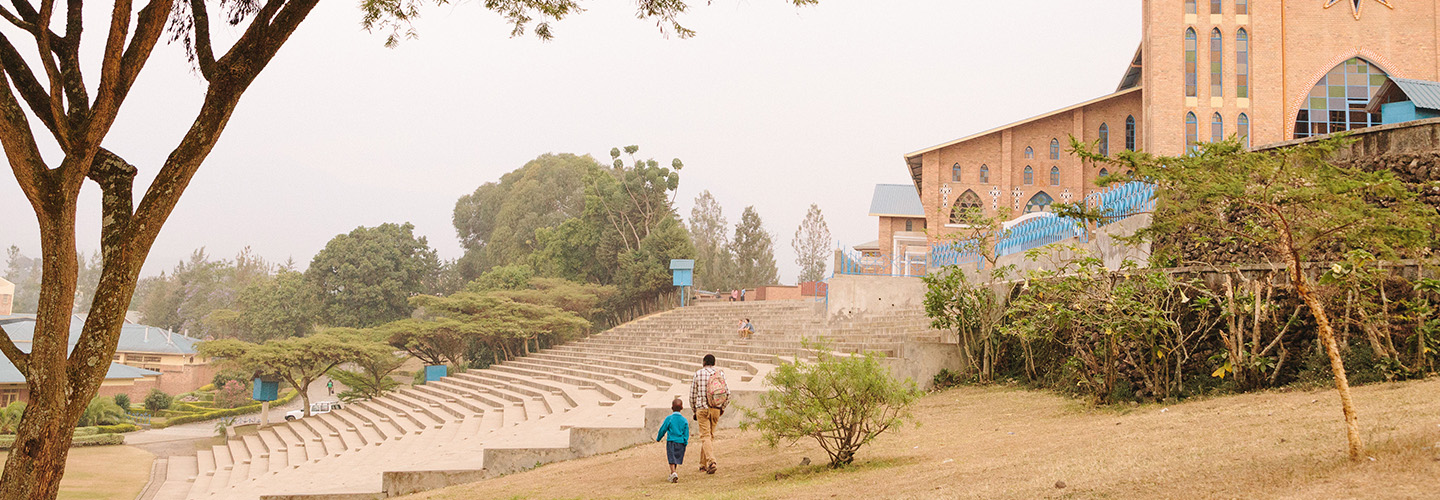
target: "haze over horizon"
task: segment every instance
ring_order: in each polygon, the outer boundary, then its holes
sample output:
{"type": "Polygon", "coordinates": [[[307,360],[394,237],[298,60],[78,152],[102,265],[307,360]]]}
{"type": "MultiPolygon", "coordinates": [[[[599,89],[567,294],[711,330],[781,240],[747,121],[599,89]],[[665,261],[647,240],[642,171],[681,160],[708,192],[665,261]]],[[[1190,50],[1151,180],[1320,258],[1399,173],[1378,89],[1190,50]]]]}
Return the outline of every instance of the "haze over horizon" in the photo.
{"type": "MultiPolygon", "coordinates": [[[[590,2],[589,11],[556,24],[554,42],[510,36],[503,18],[470,4],[426,8],[417,26],[421,37],[387,50],[383,35],[359,29],[360,11],[350,2],[322,2],[242,99],[220,142],[193,181],[150,254],[143,276],[166,271],[201,246],[215,258],[230,258],[246,246],[275,263],[292,257],[302,269],[327,241],[358,226],[409,222],[447,260],[463,254],[450,219],[455,200],[546,152],[588,154],[606,163],[611,146],[640,145],[640,157],[685,161],[675,208],[687,219],[694,197],[707,188],[719,200],[732,227],[745,206],[754,204],[772,235],[782,282],[793,283],[798,270],[789,241],[810,203],[820,204],[837,244],[849,246],[876,239],[876,220],[867,214],[874,183],[910,183],[902,157],[906,153],[1110,93],[1119,81],[1140,40],[1139,0],[1102,2],[938,0],[879,2],[828,0],[802,9],[777,0],[699,4],[680,21],[699,33],[694,39],[665,38],[650,21],[636,21],[631,2],[590,2]]],[[[140,77],[105,145],[140,168],[139,193],[195,117],[204,88],[178,44],[161,45],[140,77]]],[[[27,257],[40,255],[36,219],[12,176],[0,180],[0,248],[16,244],[27,257]]],[[[99,247],[98,189],[91,183],[81,195],[79,249],[87,254],[99,247]]]]}

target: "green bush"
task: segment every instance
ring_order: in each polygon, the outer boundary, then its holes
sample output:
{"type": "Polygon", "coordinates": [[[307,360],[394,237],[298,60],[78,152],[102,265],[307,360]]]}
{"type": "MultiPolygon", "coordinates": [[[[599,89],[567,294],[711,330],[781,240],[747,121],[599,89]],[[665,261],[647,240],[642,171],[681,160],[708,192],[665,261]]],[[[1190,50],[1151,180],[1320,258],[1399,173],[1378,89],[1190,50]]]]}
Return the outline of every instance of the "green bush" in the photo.
{"type": "Polygon", "coordinates": [[[96,428],[99,433],[108,434],[119,434],[137,431],[141,428],[133,423],[120,423],[122,424],[98,426],[96,428]]]}
{"type": "Polygon", "coordinates": [[[215,390],[216,386],[213,384],[207,384],[200,387],[196,392],[210,392],[215,390]]]}
{"type": "Polygon", "coordinates": [[[94,426],[86,426],[84,427],[77,427],[73,435],[77,437],[94,435],[100,433],[98,427],[94,426]]]}
{"type": "Polygon", "coordinates": [[[26,407],[26,402],[16,401],[5,407],[0,409],[0,434],[14,434],[17,430],[22,416],[26,407]]]}
{"type": "Polygon", "coordinates": [[[238,382],[244,387],[248,388],[252,381],[252,377],[249,373],[232,370],[217,372],[212,379],[209,390],[213,391],[225,387],[229,381],[234,381],[238,382]]]}
{"type": "Polygon", "coordinates": [[[793,443],[805,437],[816,439],[830,457],[830,467],[837,468],[851,464],[857,451],[889,428],[900,425],[909,417],[908,407],[922,395],[912,380],[898,381],[891,377],[875,354],[853,355],[835,355],[825,345],[805,342],[805,346],[816,351],[817,361],[783,363],[766,377],[767,384],[774,388],[761,396],[758,408],[741,408],[746,419],[741,428],[756,428],[772,448],[782,441],[793,443]]]}
{"type": "MultiPolygon", "coordinates": [[[[191,413],[167,418],[166,422],[153,424],[155,428],[160,428],[187,423],[241,415],[258,412],[262,407],[261,402],[232,409],[216,410],[200,413],[191,413]]],[[[298,396],[298,391],[292,389],[271,404],[273,405],[282,405],[288,403],[298,396]]]]}
{"type": "Polygon", "coordinates": [[[161,410],[170,408],[174,401],[171,396],[158,389],[152,389],[145,399],[144,404],[145,408],[153,413],[161,410]]]}
{"type": "Polygon", "coordinates": [[[124,422],[125,412],[109,398],[97,397],[92,399],[80,417],[78,422],[79,426],[111,425],[124,422]]]}
{"type": "Polygon", "coordinates": [[[113,400],[116,405],[124,410],[128,411],[131,407],[131,401],[129,395],[124,393],[118,393],[113,396],[113,400]]]}
{"type": "MultiPolygon", "coordinates": [[[[83,436],[77,435],[72,442],[72,447],[115,445],[120,445],[124,443],[124,436],[119,434],[89,434],[83,436]]],[[[7,450],[13,447],[15,436],[0,436],[0,450],[7,450]]]]}

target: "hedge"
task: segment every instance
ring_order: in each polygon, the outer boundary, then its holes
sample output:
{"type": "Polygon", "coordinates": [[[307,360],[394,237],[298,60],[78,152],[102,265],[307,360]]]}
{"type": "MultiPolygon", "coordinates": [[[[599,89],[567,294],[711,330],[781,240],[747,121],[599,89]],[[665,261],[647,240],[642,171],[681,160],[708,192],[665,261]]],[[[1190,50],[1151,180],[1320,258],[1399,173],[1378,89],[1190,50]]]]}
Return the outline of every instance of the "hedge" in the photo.
{"type": "MultiPolygon", "coordinates": [[[[187,423],[241,415],[258,412],[262,407],[262,402],[231,409],[211,411],[202,413],[195,413],[169,418],[164,423],[154,423],[153,428],[160,428],[187,423]]],[[[298,396],[298,391],[292,389],[271,404],[282,405],[288,403],[298,396]]]]}
{"type": "Polygon", "coordinates": [[[133,423],[120,423],[122,424],[96,426],[99,432],[105,434],[119,434],[137,431],[141,428],[133,423]]]}
{"type": "MultiPolygon", "coordinates": [[[[72,447],[116,445],[124,444],[124,436],[119,434],[102,434],[78,435],[79,428],[77,431],[77,435],[73,440],[72,447]]],[[[15,438],[13,435],[0,436],[0,450],[9,450],[13,445],[15,438]]]]}

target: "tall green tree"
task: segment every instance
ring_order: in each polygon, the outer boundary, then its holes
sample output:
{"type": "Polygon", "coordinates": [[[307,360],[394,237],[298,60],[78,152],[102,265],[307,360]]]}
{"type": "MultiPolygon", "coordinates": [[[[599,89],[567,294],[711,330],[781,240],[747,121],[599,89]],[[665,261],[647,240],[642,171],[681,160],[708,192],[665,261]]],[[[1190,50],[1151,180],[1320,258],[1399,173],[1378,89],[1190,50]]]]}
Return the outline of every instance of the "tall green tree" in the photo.
{"type": "Polygon", "coordinates": [[[439,260],[436,252],[429,247],[424,237],[415,238],[413,225],[387,223],[373,228],[359,227],[349,233],[336,236],[315,256],[305,274],[306,278],[320,293],[323,320],[329,325],[360,328],[374,326],[409,316],[411,309],[408,298],[432,291],[439,271],[439,260]]]}
{"type": "Polygon", "coordinates": [[[1268,258],[1286,263],[1289,280],[1315,321],[1320,346],[1328,356],[1346,425],[1351,460],[1363,458],[1363,446],[1347,376],[1329,312],[1304,266],[1314,258],[1336,250],[1365,249],[1382,258],[1414,256],[1434,251],[1440,229],[1440,217],[1389,170],[1368,171],[1358,166],[1340,167],[1330,160],[1349,140],[1342,137],[1273,151],[1248,152],[1236,140],[1204,145],[1195,153],[1179,157],[1159,157],[1127,151],[1112,159],[1088,151],[1084,144],[1074,143],[1075,150],[1087,161],[1116,163],[1132,173],[1123,180],[1145,179],[1156,184],[1159,202],[1154,224],[1140,233],[1145,236],[1186,233],[1223,234],[1264,252],[1268,258]]]}
{"type": "MultiPolygon", "coordinates": [[[[88,12],[110,13],[102,24],[103,48],[81,43],[87,18],[84,0],[68,0],[57,13],[55,1],[16,0],[3,18],[8,30],[0,33],[0,70],[5,78],[0,93],[0,140],[17,183],[33,210],[40,233],[42,276],[31,351],[20,351],[0,326],[0,350],[27,380],[31,401],[0,479],[0,499],[49,500],[55,498],[73,437],[73,427],[98,389],[109,367],[92,360],[112,358],[141,270],[153,244],[198,170],[220,139],[241,98],[316,5],[319,0],[266,0],[227,2],[148,0],[142,7],[125,0],[88,12]],[[127,96],[166,30],[170,40],[180,41],[202,82],[204,97],[190,126],[162,162],[137,167],[102,145],[116,124],[127,96]],[[79,258],[76,241],[80,191],[88,179],[99,187],[100,252],[104,263],[93,299],[77,335],[71,336],[79,258]],[[212,40],[210,11],[213,6],[234,35],[212,40]],[[141,167],[155,169],[149,184],[137,200],[135,180],[141,167]]],[[[576,0],[504,0],[478,4],[508,19],[516,36],[531,28],[543,40],[553,36],[550,23],[582,11],[576,0]]],[[[411,23],[419,16],[420,1],[363,0],[362,27],[389,32],[388,44],[414,34],[411,23]]],[[[641,1],[638,14],[685,38],[694,33],[678,24],[678,16],[690,7],[685,0],[658,2],[641,1]]],[[[788,0],[797,5],[813,4],[818,0],[788,0]]],[[[167,101],[161,110],[178,109],[167,101]]]]}
{"type": "Polygon", "coordinates": [[[731,251],[736,263],[736,286],[747,288],[778,284],[778,273],[774,257],[773,242],[770,233],[765,230],[762,220],[753,206],[747,206],[735,230],[735,235],[731,242],[731,251]]]}
{"type": "Polygon", "coordinates": [[[792,240],[792,247],[796,253],[796,263],[801,267],[798,282],[819,281],[824,279],[832,249],[832,241],[830,232],[818,205],[812,203],[805,217],[797,229],[792,240]]]}
{"type": "Polygon", "coordinates": [[[256,280],[241,291],[233,309],[237,317],[240,338],[253,342],[261,342],[272,339],[307,336],[312,332],[320,320],[321,306],[318,289],[299,272],[283,270],[270,277],[256,280]]]}
{"type": "Polygon", "coordinates": [[[733,288],[734,260],[730,253],[728,235],[729,227],[721,206],[709,191],[705,189],[696,199],[692,208],[688,227],[696,252],[695,287],[707,290],[728,290],[733,288]]]}
{"type": "Polygon", "coordinates": [[[220,312],[233,310],[241,291],[254,282],[266,279],[273,266],[255,254],[248,247],[238,254],[235,260],[212,260],[203,247],[194,251],[188,260],[178,263],[170,273],[146,279],[142,292],[135,295],[136,306],[147,324],[198,337],[212,336],[219,337],[235,334],[238,320],[234,312],[220,312]]]}
{"type": "Polygon", "coordinates": [[[466,253],[462,260],[465,277],[471,279],[490,267],[524,262],[527,256],[538,248],[536,230],[556,227],[571,218],[581,216],[585,206],[585,178],[591,173],[604,167],[590,156],[547,153],[506,174],[497,182],[486,183],[458,200],[454,209],[453,222],[466,253]]]}
{"type": "Polygon", "coordinates": [[[339,330],[331,332],[323,332],[307,337],[276,339],[257,344],[233,339],[224,339],[201,342],[197,347],[199,353],[213,359],[221,367],[276,376],[284,380],[297,390],[303,402],[306,416],[310,415],[310,400],[308,388],[316,380],[338,366],[363,359],[378,343],[356,334],[351,330],[339,330]]]}

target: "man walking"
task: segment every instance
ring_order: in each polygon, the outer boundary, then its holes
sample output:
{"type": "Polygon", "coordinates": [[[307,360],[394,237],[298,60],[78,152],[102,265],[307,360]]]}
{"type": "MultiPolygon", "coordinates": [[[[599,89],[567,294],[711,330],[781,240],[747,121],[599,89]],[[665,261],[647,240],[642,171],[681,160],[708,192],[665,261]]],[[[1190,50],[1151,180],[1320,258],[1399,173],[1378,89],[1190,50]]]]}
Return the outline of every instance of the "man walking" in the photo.
{"type": "Polygon", "coordinates": [[[700,470],[713,475],[717,469],[713,442],[720,417],[724,412],[723,408],[728,401],[728,391],[725,387],[725,373],[715,368],[715,357],[708,353],[703,359],[703,366],[695,374],[692,381],[691,394],[693,417],[697,422],[701,446],[700,470]],[[719,380],[720,390],[726,391],[724,395],[727,401],[717,401],[712,406],[711,395],[711,378],[719,380]]]}

